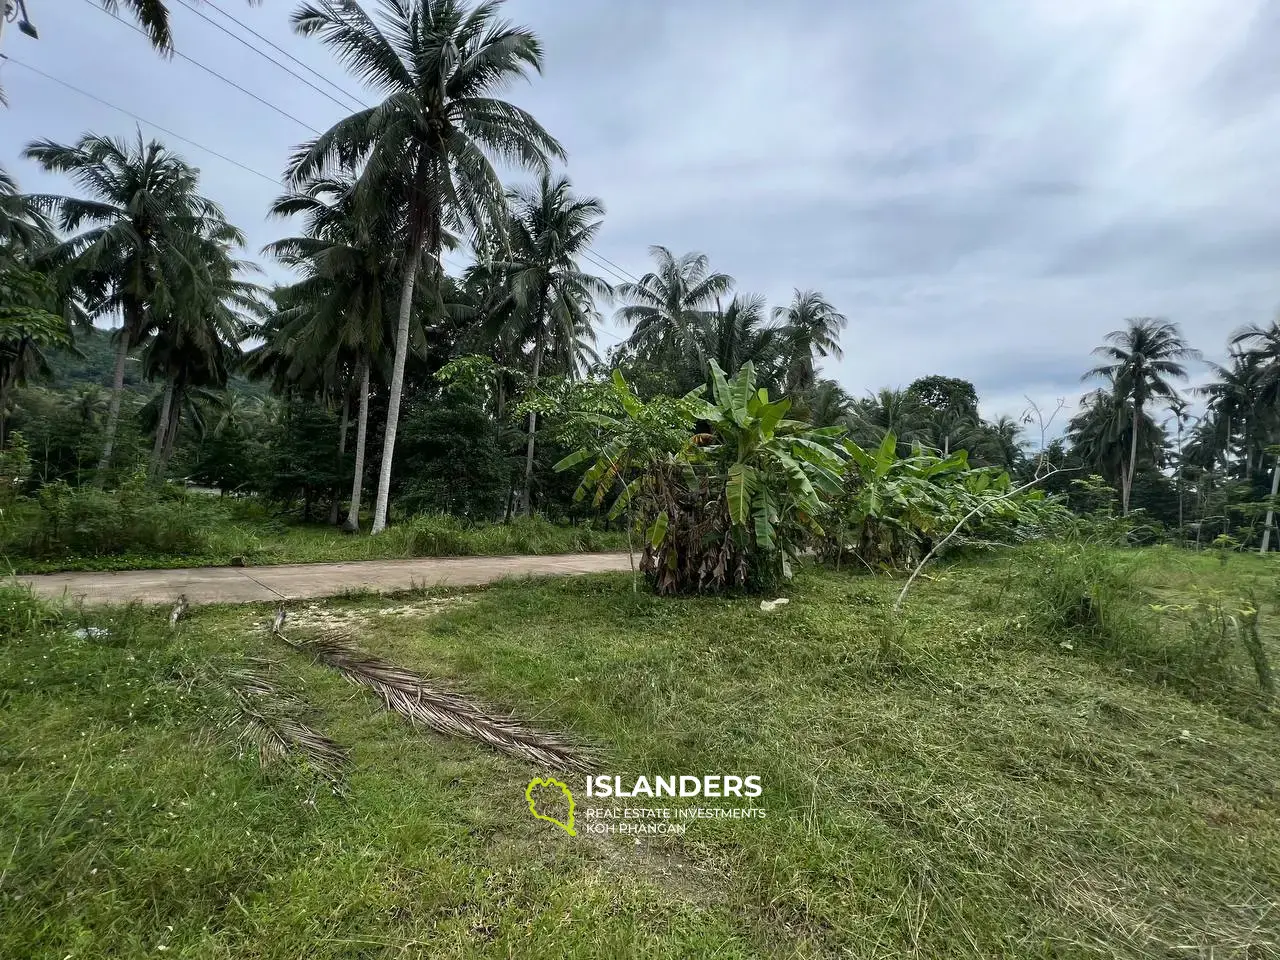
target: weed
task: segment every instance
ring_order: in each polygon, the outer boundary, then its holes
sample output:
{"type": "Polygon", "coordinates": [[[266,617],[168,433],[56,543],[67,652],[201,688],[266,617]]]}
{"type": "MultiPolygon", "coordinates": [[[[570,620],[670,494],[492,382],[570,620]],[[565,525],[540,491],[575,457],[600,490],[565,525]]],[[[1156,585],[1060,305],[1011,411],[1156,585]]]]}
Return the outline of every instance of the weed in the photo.
{"type": "MultiPolygon", "coordinates": [[[[894,582],[827,571],[800,572],[785,606],[765,615],[756,601],[704,597],[670,601],[632,592],[626,574],[495,586],[423,618],[390,614],[406,602],[375,598],[317,603],[317,611],[350,614],[362,650],[608,749],[607,775],[745,773],[761,776],[764,819],[700,821],[678,838],[570,837],[528,816],[528,763],[402,723],[352,691],[336,672],[289,653],[290,684],[314,709],[326,735],[351,748],[345,801],[292,776],[264,776],[254,755],[239,759],[207,741],[216,701],[176,679],[186,670],[270,651],[261,608],[196,608],[171,631],[162,610],[56,610],[17,595],[0,664],[0,956],[158,956],[283,958],[506,957],[988,957],[1274,956],[1280,891],[1280,765],[1274,720],[1244,725],[1227,703],[1163,681],[1124,651],[1162,637],[1189,651],[1187,620],[1173,605],[1259,595],[1258,642],[1273,657],[1277,638],[1267,591],[1275,566],[1240,554],[1223,570],[1214,557],[1146,549],[1080,558],[1039,547],[938,568],[914,587],[892,669],[875,657],[894,582]],[[1060,615],[1091,575],[1107,579],[1100,616],[1064,625],[1060,615]],[[1143,623],[1145,641],[1121,628],[1130,615],[1143,623]]],[[[1238,641],[1229,661],[1252,671],[1238,641]]]]}

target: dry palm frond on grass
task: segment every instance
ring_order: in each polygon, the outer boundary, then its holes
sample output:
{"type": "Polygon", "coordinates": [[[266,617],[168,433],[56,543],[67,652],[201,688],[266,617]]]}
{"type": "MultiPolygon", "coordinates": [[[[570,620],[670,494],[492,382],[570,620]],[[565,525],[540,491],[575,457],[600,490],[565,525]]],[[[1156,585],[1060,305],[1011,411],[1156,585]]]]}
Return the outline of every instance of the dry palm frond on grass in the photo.
{"type": "Polygon", "coordinates": [[[514,718],[495,714],[464,695],[440,688],[414,673],[357,649],[346,635],[333,635],[297,643],[277,634],[293,647],[312,656],[319,662],[337,670],[350,682],[375,692],[388,708],[409,720],[444,734],[465,737],[488,745],[497,750],[529,761],[542,768],[556,770],[589,770],[595,765],[594,759],[580,748],[556,734],[530,729],[514,718]]]}
{"type": "Polygon", "coordinates": [[[303,717],[308,706],[294,694],[276,685],[260,669],[248,668],[228,672],[225,678],[235,706],[227,726],[237,731],[237,739],[246,741],[257,747],[260,765],[265,769],[291,756],[297,756],[317,774],[329,783],[335,793],[342,793],[345,767],[348,761],[348,750],[305,722],[303,717]]]}

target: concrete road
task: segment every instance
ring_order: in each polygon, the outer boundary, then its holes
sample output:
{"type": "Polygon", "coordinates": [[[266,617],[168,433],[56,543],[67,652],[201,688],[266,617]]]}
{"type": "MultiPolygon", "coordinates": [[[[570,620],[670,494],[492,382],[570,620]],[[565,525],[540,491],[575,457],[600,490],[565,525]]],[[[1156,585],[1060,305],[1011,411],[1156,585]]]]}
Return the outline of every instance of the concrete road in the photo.
{"type": "Polygon", "coordinates": [[[99,572],[76,572],[16,577],[20,581],[31,585],[37,594],[55,598],[82,599],[89,604],[112,604],[133,601],[158,604],[171,603],[184,594],[192,604],[280,601],[330,596],[353,590],[391,592],[419,587],[483,584],[507,578],[578,574],[631,570],[627,553],[595,553],[541,556],[469,557],[336,563],[99,572]]]}

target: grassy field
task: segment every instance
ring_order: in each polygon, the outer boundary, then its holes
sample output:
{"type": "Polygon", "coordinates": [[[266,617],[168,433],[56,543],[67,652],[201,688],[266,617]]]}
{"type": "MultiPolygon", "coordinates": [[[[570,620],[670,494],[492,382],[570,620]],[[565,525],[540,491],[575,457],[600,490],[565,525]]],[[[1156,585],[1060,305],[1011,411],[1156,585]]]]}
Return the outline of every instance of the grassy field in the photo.
{"type": "Polygon", "coordinates": [[[286,632],[297,638],[342,631],[370,651],[596,746],[607,775],[755,774],[765,787],[758,801],[629,801],[652,806],[756,805],[764,819],[690,821],[684,835],[569,835],[529,815],[524,787],[541,770],[473,743],[413,729],[367,694],[268,635],[268,608],[200,608],[170,632],[163,611],[46,612],[12,591],[0,597],[0,708],[0,957],[415,957],[1265,957],[1280,953],[1280,772],[1276,717],[1235,630],[1259,601],[1262,644],[1277,657],[1277,563],[1155,550],[1120,553],[1041,547],[937,569],[914,588],[900,622],[888,614],[900,582],[843,571],[806,571],[783,607],[765,614],[756,600],[654,600],[624,574],[394,598],[355,597],[293,608],[286,632]],[[334,796],[298,764],[260,770],[255,752],[226,744],[218,677],[252,657],[271,661],[270,674],[311,703],[310,722],[351,750],[344,796],[334,796]]]}
{"type": "MultiPolygon", "coordinates": [[[[541,518],[519,518],[510,523],[468,523],[449,516],[421,516],[393,526],[375,538],[366,531],[352,536],[328,525],[285,522],[265,515],[239,519],[218,514],[212,517],[196,516],[190,522],[206,525],[196,544],[170,550],[162,547],[117,553],[68,550],[45,557],[29,557],[14,549],[5,552],[0,538],[0,570],[23,574],[81,570],[163,569],[184,567],[333,562],[449,556],[533,555],[626,550],[626,533],[590,527],[553,524],[541,518]]],[[[165,520],[181,524],[181,517],[165,520]]]]}

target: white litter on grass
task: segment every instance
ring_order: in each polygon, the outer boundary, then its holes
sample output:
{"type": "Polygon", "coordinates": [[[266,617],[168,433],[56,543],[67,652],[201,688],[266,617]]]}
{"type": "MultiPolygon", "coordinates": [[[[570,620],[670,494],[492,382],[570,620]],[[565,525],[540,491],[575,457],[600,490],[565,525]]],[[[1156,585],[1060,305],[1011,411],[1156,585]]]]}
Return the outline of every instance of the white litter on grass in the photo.
{"type": "Polygon", "coordinates": [[[98,627],[88,627],[86,628],[80,628],[73,631],[73,636],[78,639],[101,639],[110,635],[109,629],[98,627]]]}
{"type": "Polygon", "coordinates": [[[779,598],[771,601],[761,601],[760,606],[761,611],[766,612],[770,612],[783,605],[789,603],[789,598],[779,598]]]}

